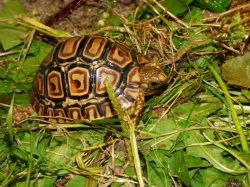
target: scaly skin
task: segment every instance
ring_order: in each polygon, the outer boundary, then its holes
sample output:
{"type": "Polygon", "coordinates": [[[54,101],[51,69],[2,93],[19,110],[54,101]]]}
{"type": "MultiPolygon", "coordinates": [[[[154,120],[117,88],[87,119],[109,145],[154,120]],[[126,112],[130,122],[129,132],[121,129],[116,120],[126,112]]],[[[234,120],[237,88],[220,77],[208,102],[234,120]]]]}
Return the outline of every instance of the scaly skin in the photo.
{"type": "Polygon", "coordinates": [[[140,115],[141,116],[142,111],[144,107],[145,99],[145,95],[141,89],[140,89],[139,93],[139,97],[136,99],[134,103],[132,103],[131,107],[127,109],[127,110],[130,115],[130,120],[131,118],[136,125],[139,120],[140,115]]]}
{"type": "Polygon", "coordinates": [[[140,87],[139,95],[135,102],[131,105],[129,109],[127,109],[130,115],[130,118],[137,124],[138,121],[144,107],[145,100],[145,96],[151,95],[155,93],[162,87],[167,84],[167,77],[160,67],[153,63],[148,62],[141,65],[139,72],[141,82],[140,87]]]}
{"type": "Polygon", "coordinates": [[[139,71],[141,82],[140,86],[145,95],[151,95],[157,92],[162,86],[166,85],[167,81],[167,77],[163,71],[159,68],[149,64],[147,65],[143,65],[140,69],[139,71]]]}

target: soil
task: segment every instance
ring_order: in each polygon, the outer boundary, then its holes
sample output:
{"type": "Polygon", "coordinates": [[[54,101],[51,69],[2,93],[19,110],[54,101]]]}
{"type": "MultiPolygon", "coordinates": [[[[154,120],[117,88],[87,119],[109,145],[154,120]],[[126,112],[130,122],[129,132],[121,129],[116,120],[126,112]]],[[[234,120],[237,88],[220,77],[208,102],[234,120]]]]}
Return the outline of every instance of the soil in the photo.
{"type": "MultiPolygon", "coordinates": [[[[115,11],[122,15],[126,16],[133,12],[140,2],[139,0],[120,0],[116,2],[112,2],[112,6],[111,10],[116,10],[114,11],[108,12],[109,7],[107,4],[108,0],[101,1],[97,0],[85,0],[87,1],[75,10],[72,10],[70,14],[64,18],[62,18],[56,22],[52,25],[53,28],[67,31],[72,34],[80,34],[84,30],[88,32],[89,31],[98,24],[98,21],[104,18],[102,16],[105,11],[109,13],[114,14],[115,11]]],[[[33,17],[35,11],[35,15],[39,18],[41,22],[46,23],[50,20],[53,20],[53,17],[57,14],[70,3],[74,0],[20,0],[23,4],[29,16],[33,17]]]]}

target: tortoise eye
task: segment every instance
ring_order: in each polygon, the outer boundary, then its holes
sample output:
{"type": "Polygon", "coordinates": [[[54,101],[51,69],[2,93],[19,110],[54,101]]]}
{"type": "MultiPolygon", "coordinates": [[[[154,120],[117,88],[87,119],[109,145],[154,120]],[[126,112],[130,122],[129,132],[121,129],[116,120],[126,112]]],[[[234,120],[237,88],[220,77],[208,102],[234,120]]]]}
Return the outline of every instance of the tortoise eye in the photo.
{"type": "Polygon", "coordinates": [[[158,84],[158,82],[153,82],[150,84],[154,87],[156,87],[158,84]]]}

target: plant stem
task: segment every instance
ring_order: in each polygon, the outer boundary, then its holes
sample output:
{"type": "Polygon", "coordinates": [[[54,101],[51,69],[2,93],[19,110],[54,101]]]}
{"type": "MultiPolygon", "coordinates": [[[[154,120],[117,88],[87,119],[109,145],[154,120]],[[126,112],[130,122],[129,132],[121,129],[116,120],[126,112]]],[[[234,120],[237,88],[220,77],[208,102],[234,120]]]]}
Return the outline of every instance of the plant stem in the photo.
{"type": "Polygon", "coordinates": [[[226,85],[222,79],[211,64],[208,61],[208,67],[214,76],[222,90],[223,90],[225,97],[225,98],[229,105],[231,113],[232,113],[232,119],[235,125],[237,131],[240,137],[240,141],[241,143],[242,149],[244,152],[248,152],[249,150],[249,149],[246,137],[245,136],[242,127],[238,118],[237,113],[235,109],[231,98],[226,85]]]}
{"type": "Polygon", "coordinates": [[[108,95],[113,107],[117,114],[120,119],[122,119],[121,123],[122,129],[122,131],[128,134],[130,138],[124,138],[125,143],[127,150],[130,163],[135,169],[138,181],[138,183],[140,187],[144,187],[145,186],[144,183],[141,168],[138,150],[136,140],[135,133],[134,128],[135,130],[135,125],[131,119],[130,118],[126,110],[124,111],[121,106],[115,95],[112,84],[110,82],[109,78],[107,77],[105,81],[105,83],[108,95]]]}

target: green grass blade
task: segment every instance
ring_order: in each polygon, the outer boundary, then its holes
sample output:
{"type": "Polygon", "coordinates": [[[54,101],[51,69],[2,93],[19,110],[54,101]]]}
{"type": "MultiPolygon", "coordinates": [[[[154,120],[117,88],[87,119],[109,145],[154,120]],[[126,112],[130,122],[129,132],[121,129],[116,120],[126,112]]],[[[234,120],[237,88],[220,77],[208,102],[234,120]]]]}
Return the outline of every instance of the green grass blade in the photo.
{"type": "Polygon", "coordinates": [[[14,93],[12,98],[9,110],[8,109],[7,122],[8,128],[10,140],[11,144],[13,141],[13,136],[14,138],[12,125],[13,117],[13,109],[15,97],[15,93],[14,93]]]}

